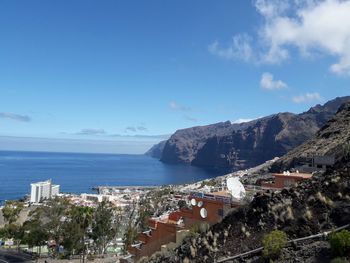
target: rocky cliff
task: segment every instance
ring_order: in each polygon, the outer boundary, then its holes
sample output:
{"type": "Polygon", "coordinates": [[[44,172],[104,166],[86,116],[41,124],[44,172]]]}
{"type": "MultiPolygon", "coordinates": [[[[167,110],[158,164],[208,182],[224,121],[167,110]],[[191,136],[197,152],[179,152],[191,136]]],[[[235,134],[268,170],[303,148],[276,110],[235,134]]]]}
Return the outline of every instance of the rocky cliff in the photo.
{"type": "Polygon", "coordinates": [[[301,114],[285,113],[280,113],[249,122],[238,124],[233,124],[229,121],[205,126],[202,126],[179,130],[172,135],[166,142],[160,158],[161,161],[167,163],[185,163],[197,166],[215,169],[225,171],[230,171],[255,166],[277,156],[281,156],[309,139],[330,119],[334,116],[340,105],[345,102],[350,101],[350,97],[341,97],[330,101],[322,105],[318,105],[301,114]]]}
{"type": "Polygon", "coordinates": [[[336,115],[331,119],[318,131],[314,137],[301,145],[292,150],[285,155],[273,164],[272,171],[279,171],[288,169],[294,166],[296,160],[303,156],[317,155],[322,156],[334,156],[337,161],[344,155],[344,151],[348,149],[344,147],[348,147],[350,152],[350,103],[344,103],[339,109],[336,115]]]}
{"type": "MultiPolygon", "coordinates": [[[[350,222],[350,206],[349,202],[350,188],[350,149],[348,145],[350,134],[350,103],[342,106],[336,116],[325,125],[315,137],[288,155],[301,154],[305,151],[313,151],[313,148],[326,148],[325,152],[332,151],[337,157],[337,162],[335,166],[324,174],[315,175],[309,180],[304,181],[294,187],[276,193],[270,192],[260,193],[255,196],[252,202],[235,210],[221,222],[202,232],[190,236],[178,247],[173,251],[156,255],[145,261],[155,263],[166,262],[170,263],[181,262],[213,262],[257,248],[261,246],[263,236],[276,229],[282,230],[292,239],[311,235],[345,225],[350,222]]],[[[277,262],[330,262],[332,255],[329,245],[326,241],[316,239],[306,242],[298,242],[282,250],[282,255],[277,262]]],[[[259,253],[227,262],[264,262],[259,253]]]]}
{"type": "Polygon", "coordinates": [[[146,155],[155,158],[160,159],[162,157],[162,153],[165,145],[167,141],[165,140],[164,140],[153,146],[144,154],[146,155]]]}

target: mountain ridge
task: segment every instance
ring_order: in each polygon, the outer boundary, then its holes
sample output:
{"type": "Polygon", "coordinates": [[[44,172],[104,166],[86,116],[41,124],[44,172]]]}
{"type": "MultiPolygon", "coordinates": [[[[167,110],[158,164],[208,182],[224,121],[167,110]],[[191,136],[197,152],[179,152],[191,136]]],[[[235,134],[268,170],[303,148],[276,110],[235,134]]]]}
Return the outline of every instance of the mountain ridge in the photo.
{"type": "MultiPolygon", "coordinates": [[[[285,232],[289,240],[316,234],[349,224],[350,217],[350,207],[349,202],[350,186],[350,149],[349,145],[350,135],[350,102],[341,106],[335,116],[331,119],[309,140],[294,150],[288,155],[297,155],[306,150],[313,151],[313,147],[323,147],[326,140],[325,153],[330,151],[337,156],[335,165],[324,173],[316,173],[311,178],[279,192],[268,191],[256,194],[251,202],[234,210],[219,223],[212,226],[207,230],[188,236],[176,249],[156,254],[144,261],[154,263],[167,262],[171,263],[180,262],[212,262],[261,247],[263,238],[272,231],[277,229],[285,232]]],[[[323,263],[330,262],[334,256],[328,242],[323,239],[306,241],[301,241],[283,249],[278,262],[319,262],[323,263]]],[[[260,252],[227,262],[265,262],[260,252]]]]}
{"type": "Polygon", "coordinates": [[[274,114],[244,123],[232,123],[228,121],[202,126],[193,127],[176,131],[162,146],[162,151],[160,147],[154,146],[154,150],[158,148],[158,156],[153,156],[160,159],[163,163],[184,164],[188,164],[201,167],[218,170],[225,172],[237,170],[255,166],[277,156],[281,156],[293,149],[312,137],[326,122],[334,116],[341,104],[350,101],[350,96],[338,97],[329,101],[322,105],[318,104],[312,107],[308,110],[299,114],[287,112],[274,114]]]}

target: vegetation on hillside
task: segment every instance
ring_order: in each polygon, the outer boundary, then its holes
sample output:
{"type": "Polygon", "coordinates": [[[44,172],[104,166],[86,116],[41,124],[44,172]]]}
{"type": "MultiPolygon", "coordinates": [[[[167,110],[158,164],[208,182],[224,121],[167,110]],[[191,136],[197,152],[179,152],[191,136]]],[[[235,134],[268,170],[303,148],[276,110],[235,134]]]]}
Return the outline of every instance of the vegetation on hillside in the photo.
{"type": "Polygon", "coordinates": [[[31,212],[28,220],[21,224],[17,223],[19,213],[17,208],[23,206],[10,202],[5,205],[5,216],[6,223],[4,227],[0,229],[0,238],[13,239],[16,245],[25,244],[31,247],[49,245],[51,249],[51,253],[53,257],[68,258],[72,255],[99,254],[105,254],[107,245],[116,238],[120,230],[120,211],[113,206],[109,202],[103,201],[95,208],[73,205],[63,198],[57,198],[52,200],[48,200],[45,205],[39,207],[31,212]]]}

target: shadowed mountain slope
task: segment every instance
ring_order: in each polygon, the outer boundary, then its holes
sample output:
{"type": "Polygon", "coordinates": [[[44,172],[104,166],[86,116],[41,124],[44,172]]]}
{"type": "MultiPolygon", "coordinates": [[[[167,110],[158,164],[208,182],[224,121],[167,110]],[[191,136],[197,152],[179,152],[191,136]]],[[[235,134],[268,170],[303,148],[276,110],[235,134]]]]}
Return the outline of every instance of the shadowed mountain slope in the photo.
{"type": "MultiPolygon", "coordinates": [[[[337,156],[337,161],[334,167],[323,174],[314,175],[311,179],[289,189],[285,189],[278,193],[267,192],[256,195],[250,204],[236,209],[221,222],[213,226],[207,231],[190,236],[177,248],[173,251],[156,255],[145,261],[154,263],[165,262],[173,263],[178,262],[214,262],[219,259],[238,254],[260,247],[263,236],[276,229],[284,231],[290,239],[307,236],[345,225],[350,222],[350,151],[348,146],[350,135],[350,102],[341,107],[335,117],[331,120],[317,133],[315,137],[298,148],[286,157],[301,154],[305,151],[313,151],[315,147],[319,150],[323,149],[326,153],[331,152],[337,156]]],[[[331,252],[327,242],[320,240],[307,241],[283,249],[283,256],[277,262],[329,262],[331,258],[331,252]]],[[[244,258],[244,262],[261,262],[261,254],[256,254],[244,258]]],[[[243,261],[228,261],[232,262],[241,262],[243,261]]]]}
{"type": "Polygon", "coordinates": [[[155,147],[158,150],[157,157],[161,151],[160,161],[167,163],[182,163],[219,170],[224,172],[242,169],[255,166],[273,158],[277,156],[281,156],[293,149],[312,137],[326,122],[334,116],[341,104],[350,101],[350,97],[341,97],[330,101],[322,105],[317,105],[300,114],[286,113],[280,113],[245,123],[237,124],[233,124],[229,121],[205,126],[200,126],[176,131],[168,140],[155,147]]]}

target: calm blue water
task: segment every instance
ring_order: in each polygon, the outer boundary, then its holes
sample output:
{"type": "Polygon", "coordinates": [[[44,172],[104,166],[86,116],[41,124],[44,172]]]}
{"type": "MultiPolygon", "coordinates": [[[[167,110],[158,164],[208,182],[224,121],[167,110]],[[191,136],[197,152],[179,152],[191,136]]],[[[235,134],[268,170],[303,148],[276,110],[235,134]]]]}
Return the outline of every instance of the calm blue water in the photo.
{"type": "Polygon", "coordinates": [[[30,192],[30,183],[49,179],[51,178],[55,184],[61,185],[61,191],[74,193],[91,192],[91,187],[99,185],[159,185],[192,182],[208,178],[218,175],[195,167],[180,165],[168,165],[150,157],[141,155],[86,154],[64,153],[20,152],[0,151],[0,201],[12,199],[17,199],[22,197],[30,192]]]}

